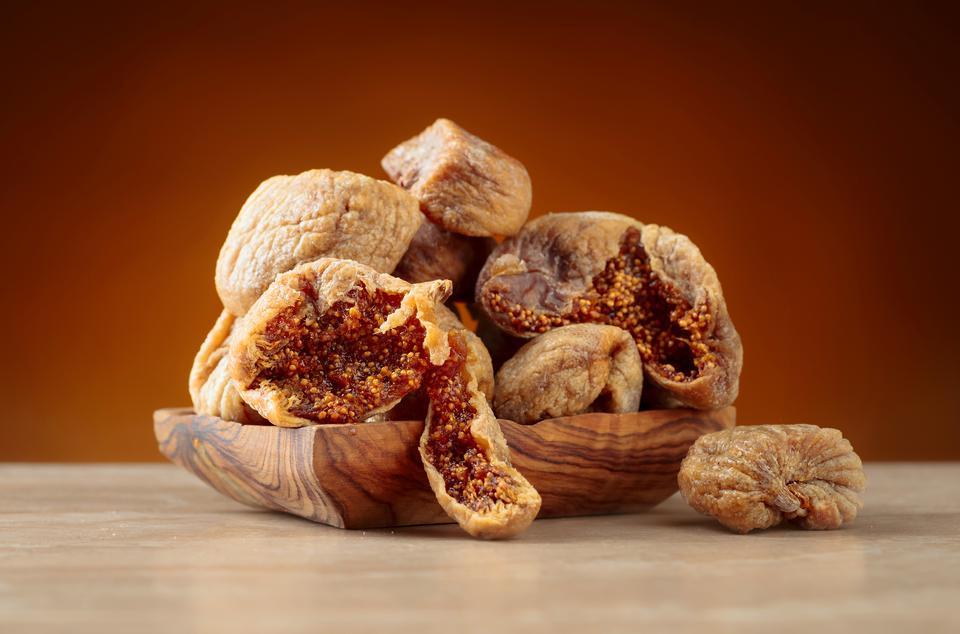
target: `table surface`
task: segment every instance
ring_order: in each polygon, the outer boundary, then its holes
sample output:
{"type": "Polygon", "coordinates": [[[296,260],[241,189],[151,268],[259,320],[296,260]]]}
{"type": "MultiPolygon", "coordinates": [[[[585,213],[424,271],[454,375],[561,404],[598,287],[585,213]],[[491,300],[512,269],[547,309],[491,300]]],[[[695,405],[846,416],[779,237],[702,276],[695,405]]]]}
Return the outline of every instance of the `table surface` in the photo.
{"type": "Polygon", "coordinates": [[[960,463],[868,465],[866,507],[855,523],[839,531],[812,533],[784,527],[745,536],[731,534],[687,507],[677,495],[645,514],[537,521],[521,538],[506,543],[471,540],[454,525],[347,532],[279,514],[249,509],[227,499],[172,465],[0,465],[0,632],[303,631],[552,631],[770,631],[960,631],[960,463]]]}

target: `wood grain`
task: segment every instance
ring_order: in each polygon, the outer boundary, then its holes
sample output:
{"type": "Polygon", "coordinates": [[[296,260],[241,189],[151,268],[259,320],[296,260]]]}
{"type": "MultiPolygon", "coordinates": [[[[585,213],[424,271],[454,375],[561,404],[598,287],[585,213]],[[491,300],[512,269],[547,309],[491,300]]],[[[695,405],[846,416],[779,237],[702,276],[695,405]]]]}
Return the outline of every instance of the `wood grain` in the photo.
{"type": "MultiPolygon", "coordinates": [[[[366,528],[450,522],[430,491],[416,447],[424,424],[420,421],[393,421],[355,425],[323,425],[294,429],[232,423],[183,409],[163,409],[154,413],[154,428],[161,452],[220,492],[247,505],[283,511],[341,528],[366,528]]],[[[653,507],[677,490],[676,475],[686,450],[700,435],[735,425],[735,408],[715,411],[663,410],[624,414],[591,414],[547,420],[528,427],[501,420],[515,466],[534,484],[543,497],[540,518],[638,511],[653,507]]]]}
{"type": "Polygon", "coordinates": [[[735,426],[735,408],[729,407],[718,411],[672,410],[647,411],[631,414],[589,414],[551,419],[530,426],[519,425],[511,421],[500,421],[511,451],[512,462],[540,492],[543,502],[539,517],[556,517],[641,511],[660,503],[679,489],[676,480],[680,464],[693,442],[703,434],[735,426]]]}

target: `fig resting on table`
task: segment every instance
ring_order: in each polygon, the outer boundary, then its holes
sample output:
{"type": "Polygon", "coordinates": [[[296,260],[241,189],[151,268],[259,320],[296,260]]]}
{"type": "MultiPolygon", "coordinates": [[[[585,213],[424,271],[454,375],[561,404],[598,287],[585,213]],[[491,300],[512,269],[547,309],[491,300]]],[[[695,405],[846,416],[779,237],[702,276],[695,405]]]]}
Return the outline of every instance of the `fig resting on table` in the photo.
{"type": "Polygon", "coordinates": [[[745,426],[704,435],[693,444],[683,462],[678,477],[681,494],[694,509],[711,516],[733,531],[743,533],[776,525],[785,519],[805,529],[834,529],[853,521],[862,505],[861,495],[866,485],[862,462],[839,430],[798,424],[745,426]]]}

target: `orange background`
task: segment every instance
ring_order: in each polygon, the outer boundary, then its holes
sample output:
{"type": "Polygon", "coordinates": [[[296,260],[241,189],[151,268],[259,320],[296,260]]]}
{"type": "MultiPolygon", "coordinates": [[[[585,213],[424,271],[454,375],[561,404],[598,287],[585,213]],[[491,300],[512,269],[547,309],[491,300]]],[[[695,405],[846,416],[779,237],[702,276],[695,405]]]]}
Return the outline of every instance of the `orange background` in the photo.
{"type": "Polygon", "coordinates": [[[534,211],[607,209],[668,225],[691,236],[718,270],[746,352],[739,409],[741,422],[809,422],[842,428],[865,459],[958,459],[957,216],[958,81],[956,21],[927,5],[874,10],[850,5],[643,4],[598,2],[519,7],[517,3],[483,3],[482,9],[429,9],[407,3],[352,8],[314,4],[145,8],[5,8],[0,44],[2,170],[2,393],[5,411],[0,460],[158,460],[151,429],[151,409],[189,403],[185,382],[194,353],[219,311],[212,278],[219,245],[244,198],[266,177],[320,166],[379,174],[380,155],[439,116],[450,117],[524,161],[534,181],[534,211]]]}

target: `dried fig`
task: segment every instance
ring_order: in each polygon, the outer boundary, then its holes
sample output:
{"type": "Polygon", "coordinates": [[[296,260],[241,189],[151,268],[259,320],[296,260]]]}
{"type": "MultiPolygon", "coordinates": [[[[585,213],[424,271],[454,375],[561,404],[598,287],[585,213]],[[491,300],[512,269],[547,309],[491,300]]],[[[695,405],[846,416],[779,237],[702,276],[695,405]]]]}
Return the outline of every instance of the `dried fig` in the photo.
{"type": "Polygon", "coordinates": [[[496,376],[496,390],[493,405],[497,416],[524,424],[531,424],[547,418],[575,415],[587,412],[609,412],[613,413],[636,412],[639,406],[643,381],[642,363],[631,334],[614,326],[591,324],[577,324],[554,329],[532,339],[501,367],[496,376]]]}
{"type": "Polygon", "coordinates": [[[695,442],[682,463],[678,478],[681,494],[695,510],[714,517],[725,526],[739,533],[771,527],[786,519],[806,529],[833,529],[853,521],[862,505],[860,496],[866,485],[861,460],[839,430],[807,425],[763,425],[736,428],[704,435],[695,442]]]}
{"type": "Polygon", "coordinates": [[[476,278],[486,259],[495,244],[492,239],[469,237],[447,231],[425,218],[414,235],[406,252],[393,272],[394,276],[412,283],[431,281],[437,279],[449,279],[453,284],[452,299],[468,298],[472,299],[476,278]]]}
{"type": "MultiPolygon", "coordinates": [[[[494,373],[490,356],[480,338],[466,327],[452,310],[445,305],[437,304],[435,313],[436,323],[444,330],[457,330],[462,332],[466,351],[465,362],[469,370],[476,379],[478,387],[488,400],[492,400],[494,393],[494,373]]],[[[404,397],[398,404],[388,411],[384,412],[383,420],[424,420],[427,414],[429,402],[423,389],[404,397]]]]}
{"type": "Polygon", "coordinates": [[[451,290],[448,280],[412,285],[352,261],[323,258],[279,275],[242,320],[230,349],[230,373],[243,399],[276,426],[299,426],[318,423],[353,423],[378,417],[423,385],[430,402],[419,450],[431,485],[443,509],[471,535],[486,538],[509,537],[526,528],[539,510],[540,498],[534,488],[511,466],[503,434],[468,364],[469,353],[462,329],[447,331],[437,325],[435,311],[451,290]]]}
{"type": "Polygon", "coordinates": [[[432,220],[448,231],[470,236],[514,235],[524,225],[531,206],[532,193],[529,175],[522,164],[496,147],[469,133],[448,119],[439,119],[417,136],[402,143],[389,152],[381,161],[383,168],[393,181],[413,194],[420,202],[421,209],[432,220]]]}
{"type": "Polygon", "coordinates": [[[466,362],[468,355],[462,329],[449,332],[450,356],[442,366],[432,369],[424,384],[430,404],[419,450],[430,485],[443,509],[469,534],[483,538],[506,538],[517,534],[527,528],[539,511],[541,499],[534,487],[511,465],[509,451],[498,422],[466,362]]]}
{"type": "Polygon", "coordinates": [[[477,381],[478,387],[484,394],[488,400],[492,400],[494,396],[494,374],[492,362],[490,355],[481,339],[464,325],[453,311],[444,305],[438,305],[435,315],[437,323],[440,327],[446,330],[461,330],[465,341],[467,354],[465,361],[469,369],[477,381]]]}
{"type": "Polygon", "coordinates": [[[741,341],[729,317],[718,277],[689,238],[658,225],[645,225],[626,216],[607,212],[552,213],[528,223],[519,234],[501,243],[489,257],[477,281],[477,299],[491,319],[510,334],[528,338],[560,326],[578,323],[597,323],[618,326],[630,332],[636,342],[646,373],[644,403],[656,407],[684,406],[710,410],[731,404],[737,396],[742,359],[741,341]]]}
{"type": "Polygon", "coordinates": [[[195,358],[189,380],[189,389],[195,413],[218,417],[224,420],[248,424],[261,424],[266,422],[259,414],[243,402],[231,381],[228,370],[229,356],[229,348],[236,318],[224,309],[205,339],[195,358]]]}
{"type": "Polygon", "coordinates": [[[216,270],[216,287],[224,306],[235,315],[242,316],[278,275],[301,263],[324,257],[351,259],[383,272],[391,272],[405,252],[422,219],[416,199],[394,184],[346,171],[312,170],[293,176],[275,176],[263,182],[246,201],[233,224],[219,255],[216,270]]]}
{"type": "Polygon", "coordinates": [[[243,400],[276,426],[296,427],[319,423],[356,423],[390,409],[406,395],[418,389],[428,368],[445,362],[450,353],[446,333],[435,321],[436,308],[450,293],[450,282],[441,281],[412,285],[353,261],[323,258],[279,275],[243,318],[231,346],[229,370],[243,400]]]}

